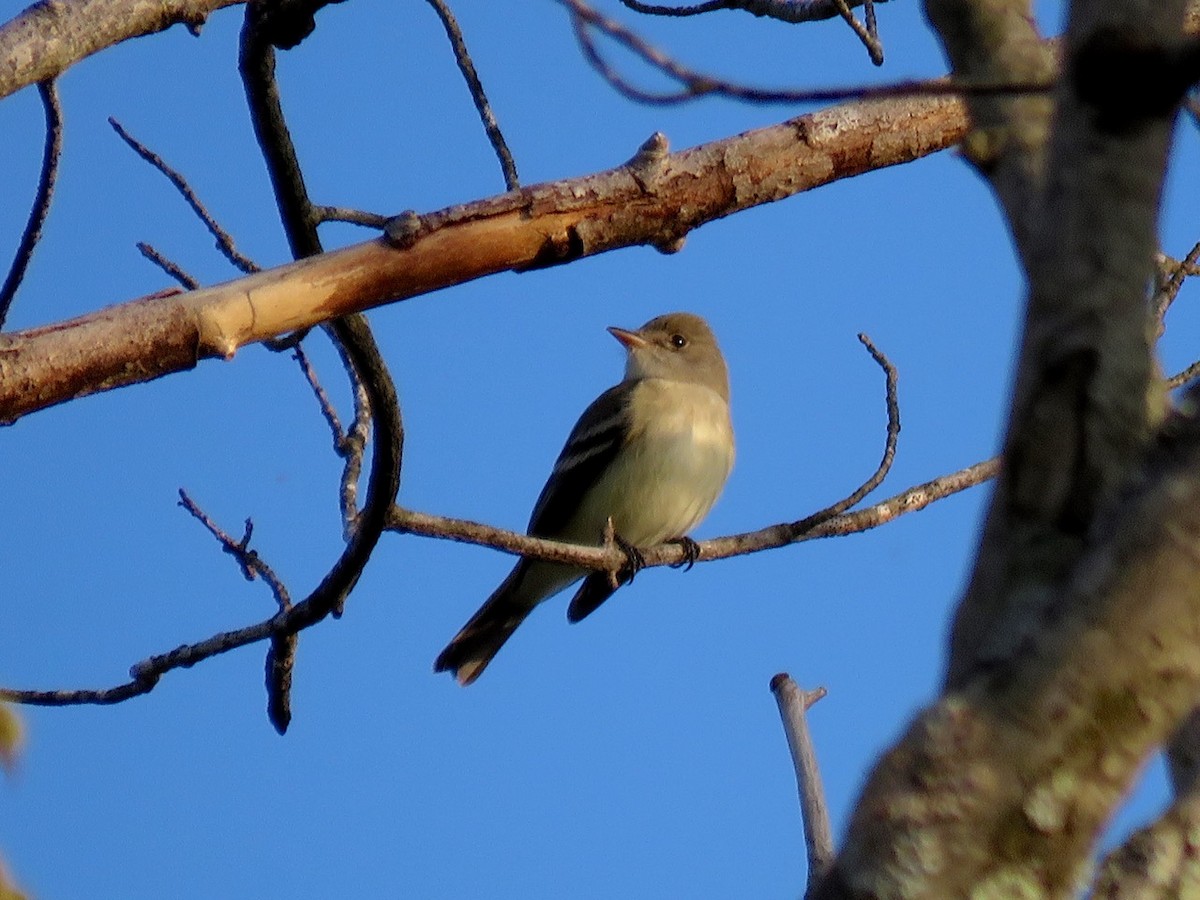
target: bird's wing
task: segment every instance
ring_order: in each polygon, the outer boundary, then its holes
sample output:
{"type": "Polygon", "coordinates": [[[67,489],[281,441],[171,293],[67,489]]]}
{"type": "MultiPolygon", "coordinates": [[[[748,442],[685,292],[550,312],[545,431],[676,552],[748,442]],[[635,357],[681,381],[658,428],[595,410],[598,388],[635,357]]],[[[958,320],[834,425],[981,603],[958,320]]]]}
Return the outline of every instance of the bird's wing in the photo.
{"type": "Polygon", "coordinates": [[[629,436],[628,413],[629,395],[636,387],[636,382],[623,382],[602,393],[584,412],[574,427],[533,509],[528,528],[530,535],[554,537],[561,533],[577,510],[585,492],[598,482],[629,436]]]}

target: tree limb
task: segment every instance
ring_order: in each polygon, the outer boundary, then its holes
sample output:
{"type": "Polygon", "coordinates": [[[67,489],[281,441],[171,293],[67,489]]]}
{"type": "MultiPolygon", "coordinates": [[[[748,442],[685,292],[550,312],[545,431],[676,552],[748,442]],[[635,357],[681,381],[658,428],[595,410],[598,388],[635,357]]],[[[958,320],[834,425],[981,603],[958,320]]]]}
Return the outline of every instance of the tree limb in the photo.
{"type": "Polygon", "coordinates": [[[808,865],[808,883],[806,893],[812,892],[832,864],[835,854],[832,830],[817,762],[815,748],[807,723],[806,712],[815,703],[827,695],[824,687],[804,692],[787,673],[779,673],[771,679],[770,686],[777,703],[793,761],[800,801],[808,865]]]}
{"type": "Polygon", "coordinates": [[[244,2],[240,0],[72,0],[40,0],[0,27],[0,99],[28,85],[54,78],[82,59],[125,40],[160,32],[176,24],[184,24],[195,34],[214,10],[244,2]]]}
{"type": "Polygon", "coordinates": [[[228,283],[166,299],[133,301],[65,322],[0,337],[0,422],[11,423],[27,413],[81,396],[191,368],[202,358],[230,358],[241,347],[339,316],[506,270],[526,271],[628,246],[651,244],[669,253],[679,249],[688,230],[739,211],[870,170],[910,161],[955,144],[967,126],[960,102],[949,98],[912,98],[901,101],[872,101],[847,104],[676,153],[642,154],[626,165],[597,174],[540,185],[428,214],[398,217],[391,236],[337,250],[228,283]]]}

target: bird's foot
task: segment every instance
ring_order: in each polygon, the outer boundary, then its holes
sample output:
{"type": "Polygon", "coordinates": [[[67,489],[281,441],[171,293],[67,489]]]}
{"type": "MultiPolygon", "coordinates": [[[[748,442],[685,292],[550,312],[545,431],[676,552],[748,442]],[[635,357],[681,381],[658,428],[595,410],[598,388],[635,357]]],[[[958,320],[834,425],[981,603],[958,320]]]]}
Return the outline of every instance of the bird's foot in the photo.
{"type": "Polygon", "coordinates": [[[636,574],[646,565],[645,558],[641,551],[635,546],[618,535],[614,535],[614,541],[626,556],[626,564],[622,572],[622,583],[632,583],[636,574]]]}
{"type": "Polygon", "coordinates": [[[690,570],[698,559],[700,554],[700,548],[697,542],[688,536],[683,536],[666,542],[680,545],[684,553],[684,558],[677,562],[671,564],[671,568],[682,568],[686,571],[690,570]]]}

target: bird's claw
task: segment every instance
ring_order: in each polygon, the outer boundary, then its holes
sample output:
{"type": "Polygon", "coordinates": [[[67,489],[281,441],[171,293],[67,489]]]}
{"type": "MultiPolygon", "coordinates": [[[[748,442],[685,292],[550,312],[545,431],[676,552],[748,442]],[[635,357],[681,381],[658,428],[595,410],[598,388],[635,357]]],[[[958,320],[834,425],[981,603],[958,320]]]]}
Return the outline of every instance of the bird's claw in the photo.
{"type": "Polygon", "coordinates": [[[688,536],[684,536],[667,542],[680,545],[683,551],[684,555],[683,559],[675,563],[670,564],[670,567],[677,569],[682,568],[686,571],[690,570],[698,559],[700,554],[700,548],[697,542],[688,536]]]}
{"type": "Polygon", "coordinates": [[[632,583],[635,576],[646,564],[644,555],[638,548],[618,535],[614,535],[614,541],[626,556],[625,575],[626,573],[625,583],[632,583]]]}

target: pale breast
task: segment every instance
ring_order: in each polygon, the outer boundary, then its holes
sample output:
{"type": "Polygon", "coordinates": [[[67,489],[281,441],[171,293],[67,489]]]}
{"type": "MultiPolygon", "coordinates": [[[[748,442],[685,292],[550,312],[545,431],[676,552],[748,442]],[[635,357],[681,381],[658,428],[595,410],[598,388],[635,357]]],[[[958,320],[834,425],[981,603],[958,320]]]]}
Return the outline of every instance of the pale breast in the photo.
{"type": "Polygon", "coordinates": [[[728,406],[711,388],[650,378],[638,385],[637,406],[648,415],[637,417],[644,423],[653,423],[632,432],[628,443],[584,502],[574,523],[579,529],[573,539],[594,543],[611,515],[618,535],[636,546],[648,546],[686,535],[709,511],[722,491],[732,466],[734,454],[728,406]]]}

